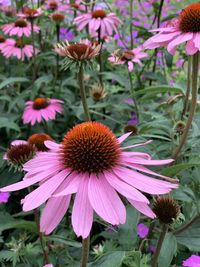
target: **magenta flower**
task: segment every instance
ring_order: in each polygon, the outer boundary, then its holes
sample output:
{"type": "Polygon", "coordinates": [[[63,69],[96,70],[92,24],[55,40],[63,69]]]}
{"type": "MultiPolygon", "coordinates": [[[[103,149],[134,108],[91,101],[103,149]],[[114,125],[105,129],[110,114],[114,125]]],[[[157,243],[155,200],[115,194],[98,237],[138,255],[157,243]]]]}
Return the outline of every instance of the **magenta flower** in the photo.
{"type": "Polygon", "coordinates": [[[34,101],[30,101],[26,102],[26,104],[23,115],[23,123],[26,124],[31,123],[29,124],[34,125],[37,121],[39,124],[42,120],[43,119],[46,121],[51,120],[55,120],[56,114],[57,113],[62,113],[63,109],[61,104],[63,104],[63,102],[62,100],[54,99],[40,98],[36,98],[34,101]]]}
{"type": "Polygon", "coordinates": [[[200,51],[200,26],[199,22],[200,18],[200,3],[195,3],[189,5],[183,9],[178,18],[172,20],[167,23],[165,27],[162,27],[152,31],[158,31],[159,33],[149,39],[144,43],[144,47],[148,49],[152,49],[157,48],[162,46],[166,46],[169,53],[174,55],[176,51],[176,47],[181,44],[186,42],[186,47],[185,47],[187,55],[192,55],[199,51],[200,51]]]}
{"type": "Polygon", "coordinates": [[[117,32],[117,28],[121,22],[119,18],[113,13],[107,13],[102,9],[98,9],[90,13],[84,14],[79,16],[74,19],[74,22],[77,26],[78,31],[80,31],[86,27],[87,25],[89,28],[89,32],[92,36],[96,36],[96,32],[100,31],[100,36],[102,39],[106,36],[108,36],[112,35],[113,31],[117,32]]]}
{"type": "MultiPolygon", "coordinates": [[[[11,36],[13,35],[17,35],[18,37],[22,37],[23,35],[27,37],[30,37],[31,35],[31,24],[24,19],[23,18],[19,18],[14,22],[16,23],[11,23],[1,26],[1,28],[5,34],[7,34],[11,36]]],[[[34,32],[39,33],[39,27],[35,25],[33,27],[34,32]]]]}
{"type": "Polygon", "coordinates": [[[160,175],[146,168],[142,165],[153,166],[168,164],[172,162],[172,159],[162,160],[152,160],[150,155],[140,152],[132,152],[124,150],[144,145],[148,143],[133,145],[122,148],[121,143],[132,133],[128,133],[117,138],[107,126],[97,122],[86,122],[77,125],[68,132],[66,134],[61,144],[57,144],[51,141],[46,141],[45,144],[51,150],[47,152],[38,153],[35,158],[24,164],[24,169],[27,173],[22,181],[0,189],[2,191],[14,191],[22,189],[39,182],[39,187],[27,195],[22,201],[24,211],[29,211],[34,209],[47,202],[42,214],[40,224],[41,231],[47,234],[52,232],[62,219],[68,209],[72,194],[76,194],[72,210],[72,225],[76,235],[85,238],[89,235],[92,226],[94,210],[102,219],[113,225],[117,225],[125,223],[126,219],[126,209],[117,192],[127,198],[131,205],[150,218],[154,218],[155,215],[149,206],[149,200],[140,191],[150,194],[165,194],[170,192],[174,188],[178,188],[177,184],[159,180],[146,175],[147,174],[174,181],[174,179],[160,175]]]}
{"type": "Polygon", "coordinates": [[[183,263],[183,266],[188,267],[200,267],[200,256],[195,255],[191,255],[189,258],[184,261],[183,261],[182,265],[183,263]]]}
{"type": "MultiPolygon", "coordinates": [[[[17,57],[17,59],[24,61],[25,57],[30,58],[33,56],[33,51],[34,53],[33,47],[32,45],[23,43],[22,40],[7,39],[4,44],[1,44],[0,42],[0,50],[4,57],[5,56],[6,58],[13,57],[17,57]]],[[[36,55],[39,51],[36,47],[35,52],[36,55]]]]}
{"type": "Polygon", "coordinates": [[[134,63],[136,63],[142,66],[142,62],[139,60],[141,59],[148,56],[147,53],[143,52],[142,53],[142,48],[139,47],[131,50],[127,50],[122,53],[115,53],[117,52],[112,53],[110,57],[108,59],[110,62],[116,65],[122,65],[127,64],[129,72],[133,71],[134,67],[134,63]]]}
{"type": "Polygon", "coordinates": [[[11,195],[7,192],[0,192],[0,204],[3,203],[7,203],[10,196],[11,195]]]}
{"type": "Polygon", "coordinates": [[[18,13],[17,16],[20,17],[28,19],[34,19],[42,15],[43,13],[41,9],[42,8],[34,9],[28,7],[24,7],[26,8],[23,8],[22,12],[18,13]]]}
{"type": "Polygon", "coordinates": [[[55,267],[51,264],[47,264],[42,267],[55,267]]]}
{"type": "Polygon", "coordinates": [[[148,228],[145,224],[141,223],[137,225],[137,233],[139,236],[139,237],[143,239],[144,238],[148,235],[149,231],[149,226],[148,228]]]}

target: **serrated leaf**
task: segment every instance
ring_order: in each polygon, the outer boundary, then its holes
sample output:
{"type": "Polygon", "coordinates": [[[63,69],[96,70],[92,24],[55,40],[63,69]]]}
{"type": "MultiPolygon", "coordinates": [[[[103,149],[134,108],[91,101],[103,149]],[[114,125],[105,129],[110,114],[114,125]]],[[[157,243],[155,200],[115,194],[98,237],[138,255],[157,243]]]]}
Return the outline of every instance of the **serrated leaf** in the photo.
{"type": "Polygon", "coordinates": [[[0,118],[0,128],[5,128],[3,127],[10,129],[20,132],[20,128],[19,127],[16,123],[11,121],[7,118],[0,118]]]}
{"type": "Polygon", "coordinates": [[[196,162],[192,163],[183,163],[167,167],[163,169],[162,174],[168,176],[173,177],[177,175],[181,172],[187,169],[194,167],[198,167],[200,166],[200,162],[196,162]]]}

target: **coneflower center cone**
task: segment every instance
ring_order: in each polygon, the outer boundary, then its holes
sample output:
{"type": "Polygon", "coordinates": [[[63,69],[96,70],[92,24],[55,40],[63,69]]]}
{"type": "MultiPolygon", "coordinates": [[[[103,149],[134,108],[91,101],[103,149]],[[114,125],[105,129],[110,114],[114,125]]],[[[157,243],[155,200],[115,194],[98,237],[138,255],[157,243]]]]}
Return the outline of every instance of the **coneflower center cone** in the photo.
{"type": "Polygon", "coordinates": [[[21,27],[22,28],[27,26],[27,23],[24,19],[20,18],[15,21],[15,26],[17,27],[21,27]]]}
{"type": "Polygon", "coordinates": [[[93,52],[93,49],[89,46],[85,44],[73,44],[71,45],[66,48],[71,55],[73,55],[75,53],[78,57],[79,61],[86,53],[87,52],[89,54],[93,52]]]}
{"type": "Polygon", "coordinates": [[[92,17],[95,18],[101,18],[102,19],[106,17],[106,12],[103,10],[99,9],[92,12],[92,17]]]}
{"type": "Polygon", "coordinates": [[[120,147],[118,142],[115,136],[111,130],[103,124],[96,122],[86,122],[76,126],[69,131],[65,136],[62,142],[61,149],[61,160],[64,165],[68,168],[70,168],[74,171],[85,173],[93,173],[98,174],[110,170],[118,163],[120,156],[120,147]]]}
{"type": "Polygon", "coordinates": [[[3,43],[5,41],[5,37],[2,35],[0,35],[0,43],[3,43]]]}
{"type": "Polygon", "coordinates": [[[28,143],[35,146],[36,147],[38,151],[48,151],[49,149],[45,146],[44,142],[48,140],[52,141],[53,140],[49,135],[42,133],[37,133],[39,134],[34,134],[29,137],[28,139],[28,143]]]}
{"type": "Polygon", "coordinates": [[[36,152],[36,151],[35,147],[31,144],[19,144],[21,145],[13,146],[7,151],[7,156],[8,160],[14,164],[15,165],[22,165],[28,161],[28,160],[32,159],[36,152]]]}
{"type": "Polygon", "coordinates": [[[180,16],[180,22],[179,26],[181,31],[186,33],[189,32],[200,32],[200,3],[189,4],[181,13],[180,16]]]}
{"type": "Polygon", "coordinates": [[[56,10],[58,7],[58,6],[57,2],[53,1],[52,0],[49,4],[50,9],[52,10],[56,10]]]}
{"type": "Polygon", "coordinates": [[[49,100],[45,98],[36,98],[33,103],[33,109],[38,110],[45,108],[49,105],[49,100]]]}

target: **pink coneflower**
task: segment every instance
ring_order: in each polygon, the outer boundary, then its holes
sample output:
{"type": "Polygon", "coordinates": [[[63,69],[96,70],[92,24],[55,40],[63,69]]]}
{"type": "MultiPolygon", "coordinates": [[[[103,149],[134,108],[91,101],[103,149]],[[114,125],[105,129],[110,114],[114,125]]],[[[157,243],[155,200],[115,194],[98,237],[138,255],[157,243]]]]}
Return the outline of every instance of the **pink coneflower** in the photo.
{"type": "Polygon", "coordinates": [[[40,8],[36,9],[28,8],[30,7],[25,7],[24,9],[23,7],[22,13],[18,13],[17,16],[28,19],[34,19],[42,15],[43,13],[41,9],[40,8]]]}
{"type": "MultiPolygon", "coordinates": [[[[13,56],[18,58],[20,60],[24,61],[25,57],[30,58],[33,56],[33,46],[29,44],[24,44],[21,39],[17,40],[11,39],[7,39],[5,44],[1,45],[0,43],[0,50],[5,57],[8,58],[13,56]]],[[[35,54],[36,54],[40,51],[37,49],[35,49],[35,54]]]]}
{"type": "Polygon", "coordinates": [[[117,32],[118,27],[121,22],[119,18],[113,13],[107,13],[102,9],[98,9],[90,13],[84,14],[79,16],[74,19],[74,22],[77,26],[78,31],[80,31],[88,25],[90,34],[94,37],[99,30],[100,32],[100,37],[103,38],[106,36],[108,36],[112,35],[113,31],[117,32]]]}
{"type": "Polygon", "coordinates": [[[40,98],[36,98],[34,101],[30,101],[26,102],[26,106],[23,115],[23,123],[26,124],[31,123],[29,124],[34,125],[37,121],[39,124],[42,120],[43,119],[46,121],[50,120],[54,120],[56,116],[56,113],[62,113],[63,109],[61,104],[63,104],[63,102],[62,100],[54,99],[40,98]]]}
{"type": "Polygon", "coordinates": [[[67,4],[63,4],[61,1],[55,0],[47,0],[45,4],[44,3],[43,8],[48,9],[51,11],[57,12],[58,11],[63,12],[67,10],[68,9],[68,5],[67,4]]]}
{"type": "MultiPolygon", "coordinates": [[[[11,23],[3,25],[1,28],[5,34],[7,34],[11,36],[13,35],[17,35],[18,37],[22,37],[23,35],[27,37],[30,37],[31,35],[31,24],[24,19],[23,18],[19,18],[14,22],[16,23],[11,23]]],[[[39,33],[39,27],[35,25],[33,26],[34,32],[39,33]]]]}
{"type": "Polygon", "coordinates": [[[131,50],[127,50],[121,53],[120,51],[115,52],[107,59],[112,63],[118,65],[122,65],[127,64],[129,72],[133,71],[134,65],[135,62],[141,66],[142,66],[142,62],[139,60],[148,56],[147,53],[146,53],[141,50],[143,49],[139,47],[131,50]]]}
{"type": "Polygon", "coordinates": [[[174,55],[176,51],[176,47],[181,44],[186,42],[186,52],[188,55],[192,55],[199,51],[200,51],[200,3],[189,4],[180,14],[179,17],[168,22],[166,26],[152,31],[158,31],[159,33],[149,39],[145,42],[144,47],[148,49],[152,49],[157,48],[162,46],[166,46],[169,53],[174,55]]]}
{"type": "Polygon", "coordinates": [[[184,260],[182,264],[184,265],[182,266],[189,267],[200,267],[200,256],[196,255],[191,255],[188,259],[184,260]]]}
{"type": "Polygon", "coordinates": [[[66,134],[61,144],[57,144],[51,141],[46,141],[45,144],[51,150],[37,154],[36,158],[28,162],[24,165],[24,169],[27,173],[22,181],[12,185],[0,189],[2,191],[13,191],[22,189],[39,182],[39,187],[26,196],[22,201],[24,211],[28,211],[36,208],[47,201],[41,217],[40,227],[42,232],[48,234],[52,232],[62,219],[68,208],[72,194],[76,194],[72,211],[72,222],[73,228],[76,234],[85,238],[89,235],[92,226],[94,210],[102,219],[113,225],[117,225],[125,223],[126,219],[126,209],[117,192],[126,197],[131,204],[141,212],[151,218],[155,218],[155,215],[148,205],[149,201],[145,195],[140,192],[140,190],[149,194],[165,194],[170,192],[173,188],[177,188],[177,184],[159,180],[146,175],[148,174],[170,180],[174,180],[151,171],[142,165],[154,166],[167,164],[174,161],[170,159],[164,160],[152,160],[150,155],[140,152],[136,152],[124,151],[130,148],[144,145],[148,143],[133,145],[122,148],[121,144],[131,133],[126,134],[117,139],[113,132],[106,126],[97,122],[86,122],[77,125],[68,132],[66,134]]]}

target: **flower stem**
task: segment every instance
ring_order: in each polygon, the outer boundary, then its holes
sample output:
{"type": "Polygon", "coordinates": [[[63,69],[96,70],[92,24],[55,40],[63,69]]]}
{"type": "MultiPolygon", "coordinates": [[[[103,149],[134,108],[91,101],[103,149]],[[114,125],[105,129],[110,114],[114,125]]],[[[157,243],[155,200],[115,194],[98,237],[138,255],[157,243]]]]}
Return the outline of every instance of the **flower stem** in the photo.
{"type": "Polygon", "coordinates": [[[82,240],[82,254],[80,267],[87,267],[88,257],[89,253],[90,237],[89,235],[87,238],[82,240]]]}
{"type": "MultiPolygon", "coordinates": [[[[55,79],[55,83],[57,81],[59,72],[59,56],[60,55],[56,54],[56,68],[55,79]]],[[[60,39],[60,24],[56,24],[56,31],[57,43],[59,43],[60,39]]]]}
{"type": "Polygon", "coordinates": [[[190,128],[192,124],[193,119],[195,112],[197,103],[198,85],[198,78],[199,60],[199,52],[198,52],[192,56],[192,96],[190,112],[185,128],[182,136],[181,137],[179,144],[175,149],[172,155],[172,159],[173,158],[176,160],[180,152],[186,141],[190,128]]]}
{"type": "Polygon", "coordinates": [[[39,218],[38,210],[36,209],[34,209],[34,215],[35,221],[37,228],[40,242],[43,253],[43,256],[46,264],[50,263],[49,262],[48,258],[48,254],[46,250],[45,249],[43,242],[43,235],[40,231],[39,218]]]}
{"type": "Polygon", "coordinates": [[[168,229],[168,226],[165,224],[163,224],[162,230],[160,234],[156,249],[156,250],[153,257],[152,263],[152,267],[157,267],[157,263],[158,259],[162,246],[164,239],[168,229]]]}
{"type": "Polygon", "coordinates": [[[32,61],[33,67],[33,81],[35,81],[36,77],[36,62],[35,53],[36,55],[35,51],[35,47],[34,34],[34,21],[35,20],[31,19],[31,35],[32,39],[33,53],[32,61]]]}
{"type": "MultiPolygon", "coordinates": [[[[101,48],[99,52],[99,69],[100,67],[99,74],[99,81],[102,88],[103,89],[104,87],[102,74],[103,70],[103,66],[102,51],[102,45],[101,48]]],[[[101,30],[99,27],[98,34],[98,44],[101,44],[101,42],[103,46],[103,43],[101,39],[101,30]]]]}
{"type": "Polygon", "coordinates": [[[127,65],[127,69],[129,78],[130,86],[130,91],[132,98],[133,96],[134,101],[136,114],[138,119],[139,119],[139,111],[137,102],[134,91],[133,86],[133,82],[131,72],[129,72],[128,67],[128,63],[127,65]]]}
{"type": "Polygon", "coordinates": [[[188,110],[189,98],[190,93],[191,81],[191,77],[190,79],[191,73],[192,61],[192,57],[190,56],[188,56],[188,62],[187,77],[187,83],[186,94],[184,100],[184,106],[181,118],[183,119],[188,110]]]}
{"type": "Polygon", "coordinates": [[[84,65],[80,64],[78,75],[78,80],[80,91],[82,103],[85,115],[86,120],[88,121],[92,120],[91,119],[88,106],[87,103],[86,95],[85,91],[84,80],[84,73],[83,66],[84,65]]]}
{"type": "Polygon", "coordinates": [[[130,48],[133,49],[133,29],[132,18],[133,14],[132,16],[133,12],[133,0],[129,0],[130,2],[130,37],[131,39],[130,48]]]}

